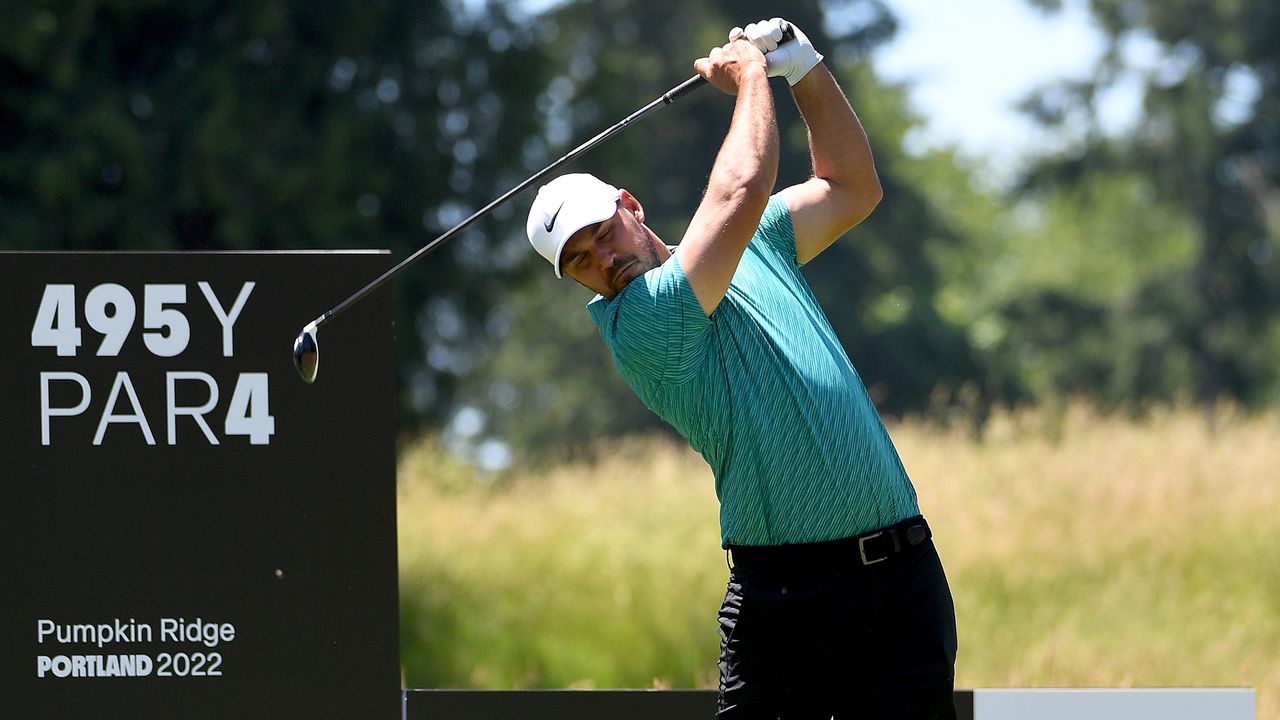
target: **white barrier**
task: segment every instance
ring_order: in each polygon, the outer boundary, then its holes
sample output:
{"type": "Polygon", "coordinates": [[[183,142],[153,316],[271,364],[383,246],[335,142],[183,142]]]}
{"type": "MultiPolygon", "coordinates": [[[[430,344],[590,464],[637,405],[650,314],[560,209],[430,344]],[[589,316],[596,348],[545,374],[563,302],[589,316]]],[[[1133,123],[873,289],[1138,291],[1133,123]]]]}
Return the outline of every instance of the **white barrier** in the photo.
{"type": "MultiPolygon", "coordinates": [[[[957,720],[1255,720],[1256,695],[1254,689],[962,689],[954,693],[957,720]]],[[[404,694],[404,720],[654,720],[707,720],[715,715],[716,690],[522,690],[512,691],[454,690],[406,690],[404,694]]]]}
{"type": "Polygon", "coordinates": [[[1172,689],[975,689],[973,693],[974,720],[1147,720],[1255,720],[1256,696],[1254,689],[1172,689]]]}

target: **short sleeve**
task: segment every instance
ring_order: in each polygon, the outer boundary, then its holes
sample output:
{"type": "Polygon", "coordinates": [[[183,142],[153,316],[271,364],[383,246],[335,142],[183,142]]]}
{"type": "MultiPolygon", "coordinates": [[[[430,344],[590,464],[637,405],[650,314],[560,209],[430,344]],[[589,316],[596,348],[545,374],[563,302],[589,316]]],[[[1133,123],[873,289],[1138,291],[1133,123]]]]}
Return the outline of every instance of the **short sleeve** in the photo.
{"type": "Polygon", "coordinates": [[[754,241],[759,241],[778,254],[789,260],[791,264],[796,265],[796,247],[794,231],[790,213],[785,201],[778,193],[771,197],[761,218],[754,241]]]}
{"type": "Polygon", "coordinates": [[[611,301],[598,296],[588,307],[619,368],[652,382],[682,383],[693,377],[707,349],[707,339],[712,325],[698,301],[676,255],[672,254],[663,264],[634,279],[611,301]]]}

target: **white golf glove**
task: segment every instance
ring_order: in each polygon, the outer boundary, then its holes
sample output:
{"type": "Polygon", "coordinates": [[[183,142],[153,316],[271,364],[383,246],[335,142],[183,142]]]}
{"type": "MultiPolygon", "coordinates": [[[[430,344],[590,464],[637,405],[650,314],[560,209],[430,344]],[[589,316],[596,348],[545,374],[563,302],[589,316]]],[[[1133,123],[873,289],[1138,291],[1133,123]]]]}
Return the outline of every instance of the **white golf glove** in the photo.
{"type": "Polygon", "coordinates": [[[749,24],[746,28],[735,27],[729,34],[729,41],[744,38],[753,43],[765,56],[768,77],[784,76],[792,87],[823,59],[800,29],[788,21],[778,17],[749,24]],[[794,38],[781,44],[786,29],[794,33],[794,38]]]}

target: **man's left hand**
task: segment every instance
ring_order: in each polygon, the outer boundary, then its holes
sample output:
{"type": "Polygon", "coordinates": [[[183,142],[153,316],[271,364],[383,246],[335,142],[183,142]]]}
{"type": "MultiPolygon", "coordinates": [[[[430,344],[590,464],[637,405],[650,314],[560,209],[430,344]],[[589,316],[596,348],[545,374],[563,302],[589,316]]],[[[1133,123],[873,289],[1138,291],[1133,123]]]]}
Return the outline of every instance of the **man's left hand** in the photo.
{"type": "Polygon", "coordinates": [[[741,39],[749,40],[764,55],[770,77],[785,77],[792,87],[823,59],[800,29],[789,21],[777,17],[749,24],[745,29],[736,27],[728,33],[730,41],[741,39]],[[789,33],[792,37],[784,41],[789,33]]]}

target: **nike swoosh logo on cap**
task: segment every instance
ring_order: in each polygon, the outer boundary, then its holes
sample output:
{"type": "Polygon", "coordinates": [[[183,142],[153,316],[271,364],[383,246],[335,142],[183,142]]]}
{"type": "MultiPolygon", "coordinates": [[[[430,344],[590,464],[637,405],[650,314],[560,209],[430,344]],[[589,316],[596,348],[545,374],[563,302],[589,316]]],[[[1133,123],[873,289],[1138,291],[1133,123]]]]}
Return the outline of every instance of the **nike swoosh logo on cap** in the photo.
{"type": "Polygon", "coordinates": [[[563,207],[563,205],[566,203],[562,202],[555,212],[551,216],[550,220],[544,223],[544,228],[549,234],[552,230],[559,213],[563,207]]]}

